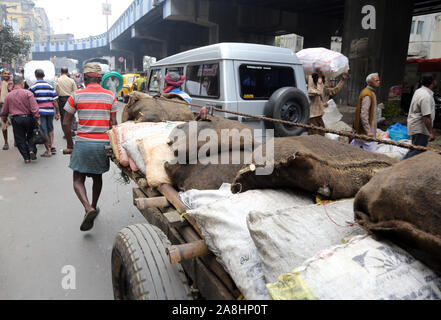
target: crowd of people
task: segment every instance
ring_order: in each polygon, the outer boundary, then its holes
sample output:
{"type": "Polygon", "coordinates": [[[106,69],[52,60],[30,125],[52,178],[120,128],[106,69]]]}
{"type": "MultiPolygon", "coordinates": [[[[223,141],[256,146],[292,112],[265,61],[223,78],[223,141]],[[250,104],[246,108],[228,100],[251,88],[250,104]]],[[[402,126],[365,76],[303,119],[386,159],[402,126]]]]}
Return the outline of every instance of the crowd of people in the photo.
{"type": "MultiPolygon", "coordinates": [[[[413,145],[418,146],[427,147],[430,142],[435,140],[435,133],[433,126],[435,119],[435,102],[433,89],[437,86],[437,82],[433,76],[429,75],[424,75],[421,82],[422,86],[415,93],[412,100],[408,116],[408,133],[411,137],[413,145]]],[[[381,84],[379,73],[368,74],[366,81],[366,88],[363,89],[358,100],[354,118],[354,132],[358,134],[376,138],[377,134],[378,114],[378,109],[377,92],[381,84]]],[[[325,127],[323,119],[324,111],[328,106],[328,102],[331,96],[336,95],[343,88],[348,75],[343,73],[340,81],[337,86],[331,87],[328,80],[320,71],[308,77],[308,93],[311,103],[310,124],[319,127],[325,127]]],[[[363,140],[353,139],[350,144],[374,153],[377,142],[368,142],[363,140]]],[[[405,157],[405,159],[418,155],[421,151],[411,149],[405,157]]],[[[308,134],[316,134],[325,135],[322,131],[310,130],[308,134]]]]}
{"type": "Polygon", "coordinates": [[[74,191],[84,207],[85,215],[80,229],[85,232],[93,228],[94,221],[99,213],[98,202],[102,188],[102,174],[110,170],[110,161],[105,152],[105,145],[110,143],[106,133],[112,126],[116,125],[117,99],[113,93],[101,87],[102,74],[100,64],[90,63],[84,67],[83,73],[85,88],[78,90],[79,82],[69,77],[69,72],[68,68],[63,68],[55,86],[44,80],[45,76],[44,71],[40,69],[35,70],[36,82],[28,87],[23,76],[17,75],[12,79],[10,71],[5,69],[2,73],[0,111],[3,135],[5,140],[4,151],[9,150],[7,126],[12,124],[15,144],[27,165],[33,160],[37,160],[37,148],[34,141],[35,130],[42,130],[46,136],[45,151],[41,156],[47,159],[58,152],[54,146],[54,121],[61,121],[67,145],[63,153],[71,154],[70,167],[73,171],[74,191]],[[85,184],[86,177],[93,178],[92,203],[88,200],[85,184]],[[78,129],[74,148],[73,133],[76,125],[75,114],[78,114],[78,129]]]}
{"type": "Polygon", "coordinates": [[[38,125],[46,136],[45,151],[41,156],[47,158],[56,154],[57,150],[54,145],[54,120],[58,121],[63,118],[64,112],[63,108],[68,96],[73,95],[77,89],[75,81],[68,76],[68,70],[64,67],[61,71],[62,75],[58,80],[55,87],[44,80],[45,74],[42,69],[36,69],[35,74],[36,82],[30,86],[26,82],[24,78],[24,69],[21,70],[21,75],[17,75],[13,77],[8,69],[2,70],[2,85],[0,89],[0,112],[4,142],[3,150],[9,150],[8,126],[12,125],[14,136],[14,144],[20,152],[26,164],[37,159],[36,148],[33,142],[33,131],[38,125]]]}

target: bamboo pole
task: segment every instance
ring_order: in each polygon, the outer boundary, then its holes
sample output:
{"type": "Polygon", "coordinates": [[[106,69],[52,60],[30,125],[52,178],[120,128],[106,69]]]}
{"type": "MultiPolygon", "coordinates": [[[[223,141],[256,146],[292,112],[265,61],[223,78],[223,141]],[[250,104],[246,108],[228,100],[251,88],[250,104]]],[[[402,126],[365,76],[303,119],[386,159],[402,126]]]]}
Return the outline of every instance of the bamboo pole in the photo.
{"type": "Polygon", "coordinates": [[[157,197],[155,198],[141,198],[135,199],[135,204],[138,209],[142,211],[143,210],[154,208],[165,208],[169,206],[170,206],[170,204],[165,197],[157,197]]]}
{"type": "Polygon", "coordinates": [[[166,250],[172,264],[175,264],[185,260],[191,260],[198,257],[206,256],[210,254],[210,252],[203,240],[201,240],[196,242],[192,242],[180,245],[175,245],[168,248],[166,250]]]}

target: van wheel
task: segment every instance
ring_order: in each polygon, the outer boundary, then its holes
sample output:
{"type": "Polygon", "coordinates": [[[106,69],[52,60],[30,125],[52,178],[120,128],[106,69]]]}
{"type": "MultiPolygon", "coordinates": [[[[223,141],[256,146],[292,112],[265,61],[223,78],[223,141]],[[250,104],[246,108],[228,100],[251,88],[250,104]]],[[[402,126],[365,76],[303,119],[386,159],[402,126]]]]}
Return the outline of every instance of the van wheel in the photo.
{"type": "MultiPolygon", "coordinates": [[[[310,105],[307,97],[302,91],[296,88],[289,87],[285,87],[276,91],[270,98],[265,107],[265,116],[270,118],[288,121],[303,124],[309,124],[310,116],[310,105]]],[[[267,129],[275,129],[275,135],[280,137],[299,136],[304,132],[303,128],[281,124],[276,123],[266,122],[265,124],[267,129]]]]}
{"type": "Polygon", "coordinates": [[[112,268],[112,281],[115,300],[188,300],[192,299],[191,292],[183,269],[180,264],[171,264],[166,253],[166,248],[171,245],[166,236],[160,229],[149,224],[138,224],[126,228],[120,231],[116,238],[112,252],[111,264],[112,268]]]}

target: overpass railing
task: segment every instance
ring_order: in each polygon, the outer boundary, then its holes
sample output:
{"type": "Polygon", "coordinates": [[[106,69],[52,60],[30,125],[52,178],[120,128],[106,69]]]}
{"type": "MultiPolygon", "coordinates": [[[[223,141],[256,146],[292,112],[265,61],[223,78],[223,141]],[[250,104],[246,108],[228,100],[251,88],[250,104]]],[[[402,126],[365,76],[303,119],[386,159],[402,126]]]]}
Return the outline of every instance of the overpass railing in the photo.
{"type": "MultiPolygon", "coordinates": [[[[109,30],[109,40],[111,42],[117,38],[134,24],[156,7],[167,0],[134,0],[130,6],[126,10],[111,27],[109,30]]],[[[107,45],[107,33],[103,33],[103,34],[86,38],[67,41],[47,42],[36,42],[31,45],[31,49],[32,53],[59,52],[92,49],[103,47],[107,45]]]]}

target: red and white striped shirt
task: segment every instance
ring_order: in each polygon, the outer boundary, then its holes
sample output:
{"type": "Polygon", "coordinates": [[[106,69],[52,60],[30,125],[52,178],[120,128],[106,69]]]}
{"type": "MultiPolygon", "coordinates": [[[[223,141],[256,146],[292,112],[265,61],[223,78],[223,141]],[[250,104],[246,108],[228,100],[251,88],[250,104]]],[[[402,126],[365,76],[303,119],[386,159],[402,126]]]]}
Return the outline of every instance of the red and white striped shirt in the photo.
{"type": "Polygon", "coordinates": [[[79,123],[76,141],[83,141],[102,142],[109,141],[109,137],[106,133],[110,128],[110,120],[111,114],[117,113],[117,99],[111,91],[104,89],[98,84],[89,84],[85,89],[76,91],[68,100],[64,108],[65,111],[74,114],[78,111],[78,121],[79,123]]]}

